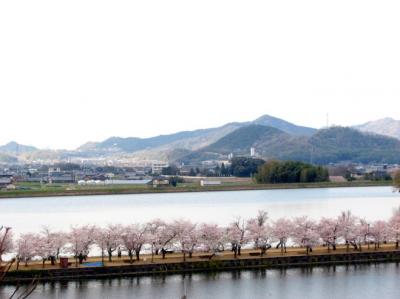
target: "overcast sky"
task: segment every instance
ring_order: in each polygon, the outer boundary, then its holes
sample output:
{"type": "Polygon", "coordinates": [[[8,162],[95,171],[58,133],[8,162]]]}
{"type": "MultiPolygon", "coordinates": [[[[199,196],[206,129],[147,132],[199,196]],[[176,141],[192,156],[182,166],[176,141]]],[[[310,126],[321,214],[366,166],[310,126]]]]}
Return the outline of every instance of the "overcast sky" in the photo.
{"type": "Polygon", "coordinates": [[[88,1],[83,0],[53,1],[0,1],[0,145],[12,140],[41,147],[60,148],[74,148],[89,140],[96,141],[112,136],[137,136],[141,137],[222,125],[227,122],[251,120],[267,113],[298,124],[316,127],[324,127],[329,112],[331,124],[352,125],[389,116],[400,119],[400,1],[307,0],[267,1],[204,0],[88,1]]]}

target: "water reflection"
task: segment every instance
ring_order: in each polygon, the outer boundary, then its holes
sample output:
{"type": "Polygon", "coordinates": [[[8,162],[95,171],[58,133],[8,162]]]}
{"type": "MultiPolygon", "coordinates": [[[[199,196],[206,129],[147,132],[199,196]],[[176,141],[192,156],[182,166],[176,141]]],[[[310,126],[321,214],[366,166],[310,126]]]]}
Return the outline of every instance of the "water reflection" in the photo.
{"type": "MultiPolygon", "coordinates": [[[[400,272],[399,264],[392,264],[378,264],[286,269],[224,272],[216,273],[143,277],[65,282],[40,284],[33,294],[31,298],[35,299],[42,298],[85,298],[89,299],[100,298],[134,298],[138,299],[157,298],[181,298],[186,288],[189,298],[219,298],[223,299],[240,298],[307,298],[311,299],[330,298],[350,299],[400,298],[400,291],[398,287],[398,280],[400,272]]],[[[0,298],[6,298],[5,294],[9,294],[12,289],[11,287],[3,287],[0,291],[0,298]]]]}

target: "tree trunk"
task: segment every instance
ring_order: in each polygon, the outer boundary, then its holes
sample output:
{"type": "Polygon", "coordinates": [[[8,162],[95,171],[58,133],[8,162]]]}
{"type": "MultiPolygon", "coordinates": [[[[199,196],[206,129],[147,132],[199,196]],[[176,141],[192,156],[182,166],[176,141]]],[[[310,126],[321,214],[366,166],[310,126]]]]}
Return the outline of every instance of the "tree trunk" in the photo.
{"type": "Polygon", "coordinates": [[[112,253],[109,249],[108,251],[108,258],[109,262],[112,262],[112,253]]]}
{"type": "Polygon", "coordinates": [[[133,257],[132,250],[128,250],[128,255],[130,260],[130,264],[134,263],[133,262],[133,257]]]}
{"type": "Polygon", "coordinates": [[[136,260],[139,261],[140,259],[140,251],[138,250],[135,251],[136,256],[136,260]]]}

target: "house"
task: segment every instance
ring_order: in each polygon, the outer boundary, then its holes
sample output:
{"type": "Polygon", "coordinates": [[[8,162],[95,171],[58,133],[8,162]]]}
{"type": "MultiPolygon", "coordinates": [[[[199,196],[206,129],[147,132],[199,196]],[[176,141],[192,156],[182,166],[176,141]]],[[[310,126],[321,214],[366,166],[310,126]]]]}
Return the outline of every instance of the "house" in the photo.
{"type": "Polygon", "coordinates": [[[14,181],[12,176],[6,175],[1,175],[0,178],[0,188],[4,188],[13,183],[13,181],[14,181]]]}

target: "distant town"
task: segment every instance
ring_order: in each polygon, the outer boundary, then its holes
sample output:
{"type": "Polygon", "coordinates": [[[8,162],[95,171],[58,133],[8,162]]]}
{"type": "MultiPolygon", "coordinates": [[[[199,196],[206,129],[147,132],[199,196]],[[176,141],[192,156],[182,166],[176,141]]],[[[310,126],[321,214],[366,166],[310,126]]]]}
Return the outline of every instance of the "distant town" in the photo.
{"type": "MultiPolygon", "coordinates": [[[[119,165],[110,161],[102,163],[75,163],[61,162],[50,164],[31,163],[27,164],[16,164],[0,163],[0,190],[29,190],[37,187],[62,185],[91,186],[150,186],[155,187],[172,186],[176,187],[178,184],[189,183],[201,186],[215,186],[233,183],[244,184],[252,183],[254,176],[265,161],[256,157],[255,151],[252,147],[249,155],[235,157],[232,153],[227,160],[209,160],[194,164],[175,164],[164,161],[142,161],[128,165],[119,165]]],[[[390,181],[400,168],[399,164],[388,164],[332,163],[323,167],[328,170],[330,182],[339,183],[355,181],[390,181]]]]}

